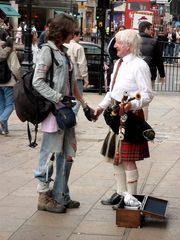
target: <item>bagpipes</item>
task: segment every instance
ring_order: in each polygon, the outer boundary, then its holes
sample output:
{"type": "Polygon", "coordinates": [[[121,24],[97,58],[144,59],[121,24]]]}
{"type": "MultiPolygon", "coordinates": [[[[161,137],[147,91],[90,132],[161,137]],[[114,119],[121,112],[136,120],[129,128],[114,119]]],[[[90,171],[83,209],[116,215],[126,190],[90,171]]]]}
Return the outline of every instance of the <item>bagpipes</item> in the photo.
{"type": "Polygon", "coordinates": [[[124,140],[128,142],[136,143],[146,141],[152,141],[155,137],[155,133],[151,126],[145,121],[143,116],[142,116],[137,112],[133,113],[135,112],[129,111],[125,112],[124,107],[127,103],[135,99],[140,101],[141,97],[140,93],[135,93],[137,94],[133,97],[129,97],[127,90],[123,95],[122,101],[117,103],[106,109],[105,110],[103,115],[107,125],[112,129],[115,134],[119,135],[119,140],[124,140]]]}

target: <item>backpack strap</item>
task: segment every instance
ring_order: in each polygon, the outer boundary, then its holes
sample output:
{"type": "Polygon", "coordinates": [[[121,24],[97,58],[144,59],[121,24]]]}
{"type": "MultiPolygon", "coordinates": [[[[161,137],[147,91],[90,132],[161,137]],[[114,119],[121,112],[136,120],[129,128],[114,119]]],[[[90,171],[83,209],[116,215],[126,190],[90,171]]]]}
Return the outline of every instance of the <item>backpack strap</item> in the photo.
{"type": "MultiPolygon", "coordinates": [[[[32,142],[32,134],[31,134],[29,122],[27,122],[27,130],[29,143],[29,147],[34,148],[38,145],[37,142],[38,125],[38,123],[36,122],[34,130],[35,134],[34,136],[34,140],[32,142]]],[[[50,73],[50,77],[49,84],[52,89],[54,85],[53,80],[54,68],[53,64],[55,63],[58,67],[59,64],[57,60],[55,59],[54,54],[52,48],[48,45],[44,45],[48,47],[49,47],[51,51],[51,55],[52,63],[49,69],[50,73]]]]}

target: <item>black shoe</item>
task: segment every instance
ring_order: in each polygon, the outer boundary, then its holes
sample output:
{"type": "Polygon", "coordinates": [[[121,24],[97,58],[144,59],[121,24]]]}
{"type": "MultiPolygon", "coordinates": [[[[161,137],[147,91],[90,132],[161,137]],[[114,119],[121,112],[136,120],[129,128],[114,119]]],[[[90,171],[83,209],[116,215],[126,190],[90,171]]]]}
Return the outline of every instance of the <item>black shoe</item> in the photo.
{"type": "Polygon", "coordinates": [[[107,199],[101,200],[101,204],[106,205],[114,205],[118,204],[121,198],[121,196],[119,194],[115,193],[114,193],[111,197],[107,199]]]}
{"type": "Polygon", "coordinates": [[[117,210],[119,207],[118,208],[119,204],[115,204],[117,205],[113,205],[112,208],[113,210],[117,210]]]}
{"type": "Polygon", "coordinates": [[[114,210],[116,210],[123,207],[121,206],[124,206],[124,201],[123,197],[121,197],[119,203],[117,204],[112,206],[113,211],[114,210]]]}
{"type": "Polygon", "coordinates": [[[80,204],[80,202],[72,200],[70,200],[66,205],[65,203],[65,207],[69,209],[75,208],[79,208],[80,204]]]}

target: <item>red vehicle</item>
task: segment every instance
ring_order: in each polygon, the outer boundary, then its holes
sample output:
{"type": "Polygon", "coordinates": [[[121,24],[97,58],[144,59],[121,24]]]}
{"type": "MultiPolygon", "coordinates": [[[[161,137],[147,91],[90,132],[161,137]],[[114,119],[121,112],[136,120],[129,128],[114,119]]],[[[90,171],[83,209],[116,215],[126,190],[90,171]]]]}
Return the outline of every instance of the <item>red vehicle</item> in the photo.
{"type": "Polygon", "coordinates": [[[157,22],[157,18],[158,10],[157,5],[154,4],[156,3],[151,1],[153,0],[126,0],[125,17],[125,27],[128,28],[132,28],[137,29],[139,21],[147,20],[153,23],[157,22]]]}

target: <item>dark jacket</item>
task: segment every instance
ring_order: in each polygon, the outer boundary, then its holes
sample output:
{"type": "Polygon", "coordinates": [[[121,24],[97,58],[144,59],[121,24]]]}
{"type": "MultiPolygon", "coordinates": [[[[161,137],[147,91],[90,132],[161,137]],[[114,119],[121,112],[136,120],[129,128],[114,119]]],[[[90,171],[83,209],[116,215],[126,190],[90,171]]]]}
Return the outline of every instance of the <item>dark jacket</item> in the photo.
{"type": "Polygon", "coordinates": [[[111,61],[113,62],[113,61],[118,59],[119,57],[117,55],[117,51],[115,47],[114,49],[115,41],[115,37],[113,37],[110,41],[107,47],[107,52],[109,56],[111,61]]]}
{"type": "Polygon", "coordinates": [[[165,77],[164,65],[163,63],[162,52],[159,44],[157,40],[153,38],[149,35],[145,33],[140,33],[142,40],[141,49],[140,47],[141,53],[143,58],[149,66],[151,73],[151,80],[154,82],[157,76],[157,70],[158,70],[160,77],[163,78],[165,77]]]}

